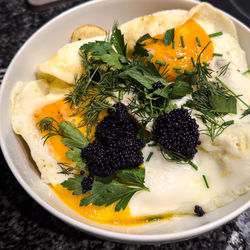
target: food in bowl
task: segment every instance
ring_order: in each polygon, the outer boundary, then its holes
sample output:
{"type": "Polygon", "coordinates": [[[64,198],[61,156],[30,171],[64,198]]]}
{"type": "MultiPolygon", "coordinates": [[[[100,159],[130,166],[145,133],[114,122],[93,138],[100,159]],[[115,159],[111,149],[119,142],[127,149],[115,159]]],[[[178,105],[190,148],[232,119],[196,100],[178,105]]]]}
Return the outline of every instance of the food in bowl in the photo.
{"type": "Polygon", "coordinates": [[[41,177],[67,205],[86,218],[100,223],[129,226],[175,218],[191,214],[201,216],[232,201],[249,190],[250,183],[249,160],[250,98],[249,81],[245,54],[239,45],[234,25],[224,14],[207,4],[200,4],[188,11],[180,10],[165,11],[134,19],[118,27],[114,25],[112,33],[107,37],[99,33],[92,38],[85,34],[84,40],[77,40],[77,31],[72,43],[67,44],[49,59],[37,67],[37,80],[28,83],[18,82],[12,92],[12,103],[11,118],[14,131],[22,136],[29,146],[33,158],[41,173],[41,177]]]}

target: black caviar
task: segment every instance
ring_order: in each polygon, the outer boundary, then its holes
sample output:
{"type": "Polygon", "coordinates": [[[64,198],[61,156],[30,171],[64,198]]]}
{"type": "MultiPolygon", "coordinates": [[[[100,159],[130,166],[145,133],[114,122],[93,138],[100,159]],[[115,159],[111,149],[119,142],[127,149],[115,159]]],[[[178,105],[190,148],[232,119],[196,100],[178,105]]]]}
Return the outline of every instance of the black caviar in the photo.
{"type": "Polygon", "coordinates": [[[161,115],[156,119],[154,127],[154,131],[155,141],[159,143],[164,149],[180,154],[184,159],[192,159],[197,151],[196,147],[200,144],[199,137],[198,125],[194,119],[190,115],[187,110],[182,108],[178,108],[173,110],[168,114],[161,115]]]}
{"type": "Polygon", "coordinates": [[[145,145],[143,141],[137,138],[137,129],[134,123],[130,120],[128,118],[127,110],[125,105],[121,103],[114,104],[114,109],[108,110],[109,115],[103,119],[103,120],[97,127],[95,135],[95,140],[82,150],[82,158],[86,159],[90,175],[95,176],[107,176],[111,174],[120,169],[131,168],[137,167],[143,163],[143,156],[141,150],[145,145]]]}
{"type": "Polygon", "coordinates": [[[203,208],[197,205],[195,205],[194,209],[194,213],[199,217],[203,217],[201,216],[205,215],[205,213],[203,209],[201,209],[203,208]]]}
{"type": "Polygon", "coordinates": [[[92,176],[87,176],[89,177],[84,177],[81,183],[82,187],[82,192],[85,193],[92,189],[92,186],[94,181],[94,177],[92,176]]]}
{"type": "Polygon", "coordinates": [[[153,83],[152,88],[153,86],[153,90],[162,89],[165,87],[160,81],[156,81],[158,82],[153,83]]]}

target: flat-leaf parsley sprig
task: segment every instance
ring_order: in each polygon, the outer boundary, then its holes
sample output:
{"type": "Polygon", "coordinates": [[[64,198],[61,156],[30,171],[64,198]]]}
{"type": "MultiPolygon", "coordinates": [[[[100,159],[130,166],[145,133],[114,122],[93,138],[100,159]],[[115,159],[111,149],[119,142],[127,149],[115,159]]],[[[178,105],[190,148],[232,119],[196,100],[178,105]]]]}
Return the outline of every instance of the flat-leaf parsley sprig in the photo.
{"type": "Polygon", "coordinates": [[[129,169],[119,170],[116,175],[115,179],[110,176],[102,178],[100,177],[96,177],[89,195],[85,197],[81,200],[80,206],[86,206],[90,204],[101,206],[108,206],[116,202],[115,209],[116,212],[123,210],[127,207],[128,203],[132,197],[135,193],[142,190],[149,191],[149,190],[144,184],[145,172],[145,168],[135,168],[133,169],[129,169]]]}

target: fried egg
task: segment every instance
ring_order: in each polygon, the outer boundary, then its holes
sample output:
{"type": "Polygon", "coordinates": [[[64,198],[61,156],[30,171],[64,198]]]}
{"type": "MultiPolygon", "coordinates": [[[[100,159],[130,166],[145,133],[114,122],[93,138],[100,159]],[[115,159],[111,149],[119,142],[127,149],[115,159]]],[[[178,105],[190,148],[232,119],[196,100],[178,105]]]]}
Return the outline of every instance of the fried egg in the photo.
{"type": "MultiPolygon", "coordinates": [[[[80,198],[72,197],[71,193],[58,185],[69,177],[58,173],[60,169],[58,162],[71,162],[65,155],[68,148],[62,144],[59,137],[51,137],[44,146],[41,134],[36,126],[37,122],[46,116],[50,116],[59,121],[68,120],[77,125],[79,117],[71,117],[72,111],[63,101],[64,95],[70,91],[76,77],[85,72],[79,52],[80,45],[95,40],[104,40],[102,36],[81,41],[77,41],[66,45],[57,51],[55,55],[37,67],[37,73],[39,80],[26,83],[18,82],[12,92],[12,100],[11,118],[14,131],[25,139],[30,149],[32,157],[35,161],[41,173],[41,180],[52,185],[54,190],[63,201],[86,218],[103,223],[111,223],[113,217],[116,224],[125,225],[134,225],[142,223],[150,216],[161,215],[165,218],[169,218],[173,215],[193,214],[194,205],[201,205],[207,213],[228,203],[250,189],[250,117],[240,119],[240,115],[226,115],[225,120],[235,120],[235,124],[226,129],[213,143],[207,135],[200,135],[201,144],[193,161],[199,166],[199,171],[195,171],[190,165],[171,163],[164,161],[158,148],[150,148],[146,146],[143,150],[144,160],[151,151],[154,153],[150,161],[144,163],[146,173],[145,178],[145,184],[151,191],[138,191],[132,198],[127,209],[116,214],[112,206],[105,208],[93,206],[78,208],[80,198]],[[210,188],[206,187],[202,175],[206,175],[210,188]]],[[[168,65],[168,81],[173,81],[178,74],[175,68],[179,66],[181,71],[195,69],[191,57],[196,61],[198,56],[205,46],[209,44],[201,57],[202,61],[209,63],[215,74],[220,71],[221,66],[231,62],[227,72],[220,77],[230,88],[238,94],[243,94],[242,98],[245,102],[250,103],[250,79],[243,75],[239,71],[243,72],[248,68],[245,53],[240,47],[234,24],[227,16],[210,5],[204,3],[196,6],[189,11],[179,10],[163,11],[150,15],[137,18],[120,26],[127,45],[127,51],[130,56],[138,38],[148,33],[157,40],[149,40],[145,42],[145,47],[152,56],[151,60],[159,69],[160,73],[164,72],[157,62],[161,61],[168,65]],[[175,48],[171,45],[166,46],[163,41],[165,31],[175,27],[175,48]],[[223,32],[222,36],[212,37],[208,35],[217,32],[223,32]],[[222,56],[213,56],[219,52],[222,56]]],[[[174,101],[180,107],[189,97],[187,96],[182,99],[174,101]]],[[[238,112],[240,113],[244,110],[244,106],[238,102],[238,112]]],[[[204,129],[204,124],[198,120],[200,129],[204,129]]],[[[85,133],[84,127],[80,130],[85,133]]],[[[128,103],[129,97],[125,97],[128,103]]]]}

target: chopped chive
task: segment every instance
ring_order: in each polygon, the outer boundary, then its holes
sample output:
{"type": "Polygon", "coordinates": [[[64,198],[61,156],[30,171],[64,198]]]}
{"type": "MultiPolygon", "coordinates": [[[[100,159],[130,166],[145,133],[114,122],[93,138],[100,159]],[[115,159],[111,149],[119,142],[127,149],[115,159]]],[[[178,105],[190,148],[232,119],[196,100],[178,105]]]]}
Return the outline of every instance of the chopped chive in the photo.
{"type": "Polygon", "coordinates": [[[179,70],[176,70],[176,73],[181,74],[182,74],[184,73],[179,70]]]}
{"type": "Polygon", "coordinates": [[[167,63],[162,61],[156,60],[155,63],[157,64],[161,64],[159,65],[165,66],[166,64],[167,63]]]}
{"type": "Polygon", "coordinates": [[[184,74],[189,75],[193,75],[195,73],[192,71],[188,70],[184,70],[184,74]]]}
{"type": "Polygon", "coordinates": [[[233,124],[234,124],[234,120],[230,120],[225,122],[221,125],[224,126],[229,126],[233,124]]]}
{"type": "Polygon", "coordinates": [[[183,56],[179,57],[176,58],[178,59],[183,59],[185,57],[183,56]]]}
{"type": "Polygon", "coordinates": [[[215,33],[209,34],[209,36],[210,38],[219,36],[223,35],[223,32],[217,32],[215,33]]]}
{"type": "Polygon", "coordinates": [[[243,75],[248,74],[246,73],[250,73],[250,69],[246,70],[244,73],[243,71],[243,75]]]}
{"type": "Polygon", "coordinates": [[[201,46],[201,44],[198,37],[195,38],[197,43],[200,48],[201,46]]]}
{"type": "Polygon", "coordinates": [[[120,90],[119,93],[119,100],[122,100],[123,98],[124,93],[123,90],[120,90]]]}
{"type": "Polygon", "coordinates": [[[222,57],[223,55],[224,54],[217,53],[213,53],[213,57],[214,56],[222,57]]]}
{"type": "MultiPolygon", "coordinates": [[[[238,72],[241,72],[239,71],[241,70],[237,69],[238,72]]],[[[244,73],[243,72],[243,74],[244,74],[244,73]]]]}
{"type": "Polygon", "coordinates": [[[197,172],[198,170],[198,166],[191,161],[188,161],[188,164],[193,167],[197,172]]]}
{"type": "Polygon", "coordinates": [[[184,41],[182,36],[179,38],[181,39],[181,43],[183,48],[185,47],[184,41]]]}
{"type": "Polygon", "coordinates": [[[147,58],[148,62],[149,61],[152,59],[153,55],[151,53],[147,58]]]}
{"type": "Polygon", "coordinates": [[[205,175],[202,175],[207,188],[209,188],[209,186],[205,175]]]}
{"type": "Polygon", "coordinates": [[[175,41],[173,41],[172,44],[172,48],[175,49],[175,41]]]}
{"type": "Polygon", "coordinates": [[[150,161],[151,158],[153,154],[153,152],[150,152],[146,160],[147,162],[150,161]]]}
{"type": "Polygon", "coordinates": [[[194,67],[196,67],[195,62],[192,56],[191,59],[191,60],[194,67]]]}
{"type": "Polygon", "coordinates": [[[173,67],[174,70],[181,70],[181,67],[173,67]]]}

